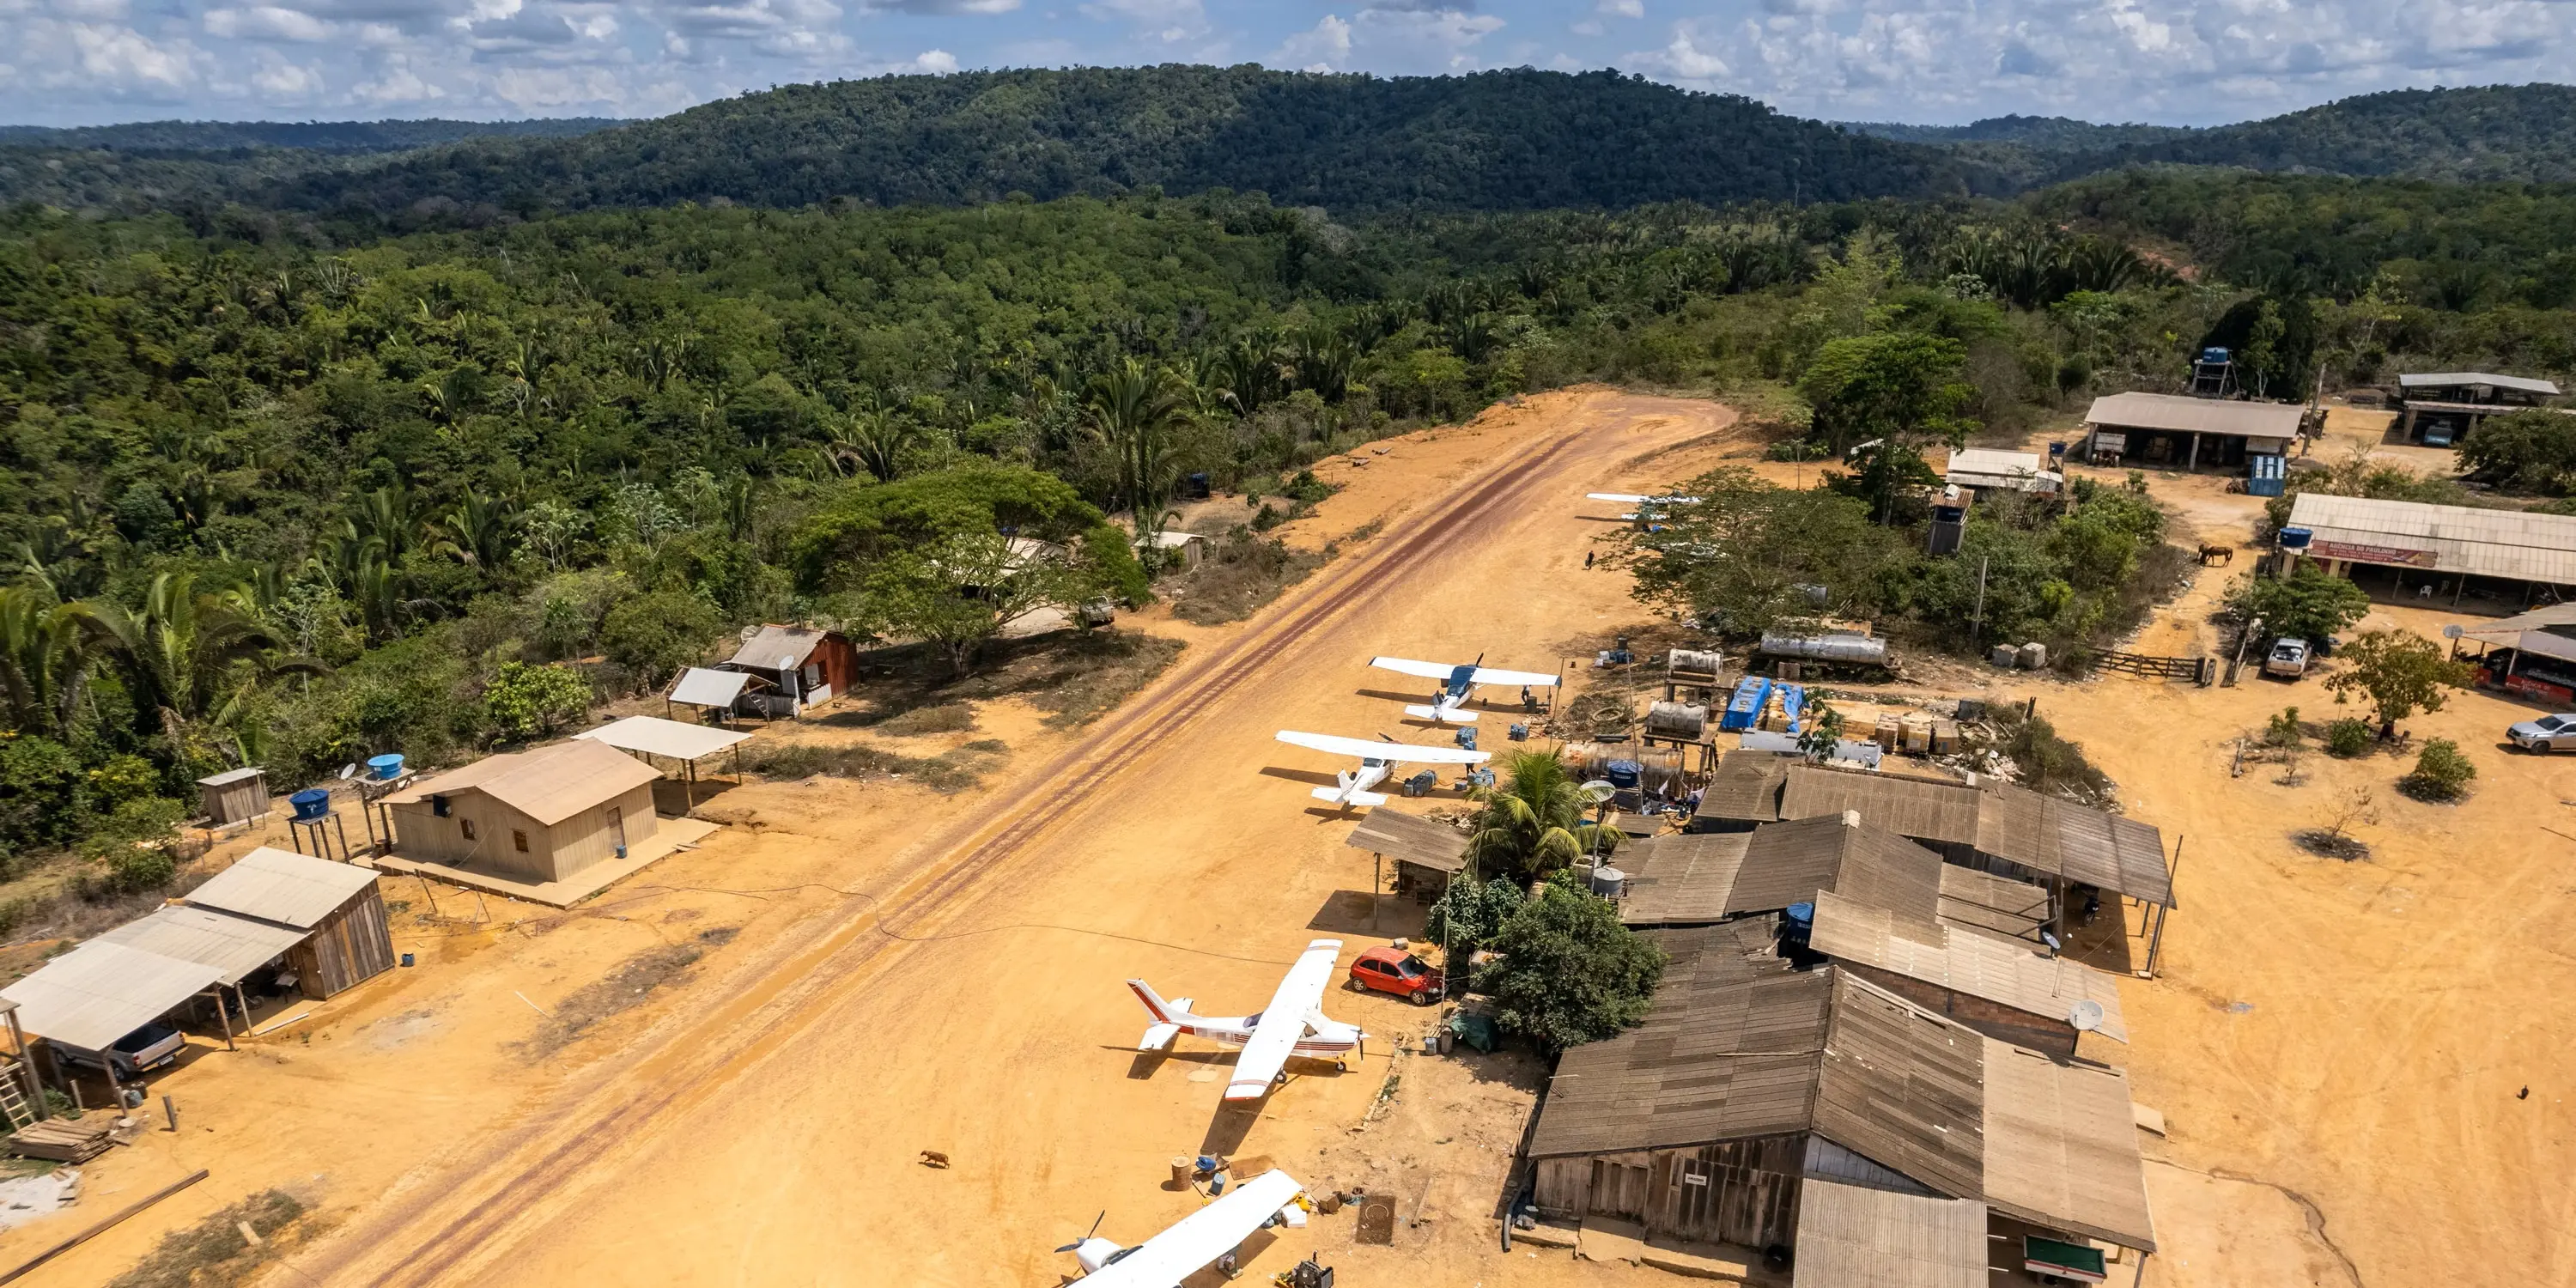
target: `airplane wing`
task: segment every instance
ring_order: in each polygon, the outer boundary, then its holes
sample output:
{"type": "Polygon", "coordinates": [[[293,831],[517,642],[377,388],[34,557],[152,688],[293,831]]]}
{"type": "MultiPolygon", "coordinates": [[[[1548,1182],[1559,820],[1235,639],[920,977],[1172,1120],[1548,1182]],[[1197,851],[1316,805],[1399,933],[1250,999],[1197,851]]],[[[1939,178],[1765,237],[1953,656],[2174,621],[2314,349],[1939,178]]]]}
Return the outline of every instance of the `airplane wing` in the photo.
{"type": "Polygon", "coordinates": [[[1314,939],[1282,980],[1270,1004],[1262,1010],[1252,1033],[1238,1056],[1225,1096],[1228,1100],[1257,1099],[1264,1095],[1307,1028],[1307,1016],[1317,1010],[1337,963],[1341,940],[1314,939]]]}
{"type": "Polygon", "coordinates": [[[1446,681],[1456,668],[1456,665],[1381,656],[1370,659],[1371,666],[1413,676],[1446,681]]]}
{"type": "Polygon", "coordinates": [[[1640,504],[1652,499],[1644,495],[1598,492],[1586,493],[1589,499],[1599,500],[1627,504],[1640,504]]]}
{"type": "Polygon", "coordinates": [[[1302,1185],[1284,1171],[1274,1169],[1245,1182],[1079,1281],[1088,1288],[1176,1288],[1183,1280],[1234,1248],[1262,1227],[1300,1192],[1302,1185]]]}
{"type": "Polygon", "coordinates": [[[1536,687],[1554,687],[1560,683],[1560,675],[1478,667],[1471,676],[1471,682],[1480,685],[1518,685],[1536,687]]]}
{"type": "Polygon", "coordinates": [[[1278,741],[1330,754],[1400,763],[1480,764],[1490,759],[1490,753],[1454,748],[1374,741],[1281,729],[1276,735],[1278,741]]]}

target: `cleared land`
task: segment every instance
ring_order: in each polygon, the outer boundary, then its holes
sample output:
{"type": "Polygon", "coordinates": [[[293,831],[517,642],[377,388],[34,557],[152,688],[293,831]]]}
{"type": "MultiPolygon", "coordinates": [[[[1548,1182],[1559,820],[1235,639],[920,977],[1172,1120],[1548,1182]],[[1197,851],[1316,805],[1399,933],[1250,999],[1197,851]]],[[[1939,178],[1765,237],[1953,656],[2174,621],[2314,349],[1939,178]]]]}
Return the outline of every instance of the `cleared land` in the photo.
{"type": "MultiPolygon", "coordinates": [[[[1262,1277],[1319,1247],[1352,1284],[1673,1284],[1663,1273],[1494,1247],[1492,1203],[1538,1081],[1526,1058],[1393,1056],[1428,1017],[1395,1001],[1331,992],[1326,1008],[1376,1035],[1351,1073],[1306,1067],[1253,1118],[1219,1114],[1222,1062],[1201,1046],[1142,1060],[1130,1048],[1147,1019],[1117,984],[1132,974],[1220,1009],[1257,1007],[1306,938],[1401,933],[1396,909],[1373,924],[1368,861],[1304,793],[1336,767],[1271,743],[1279,726],[1439,740],[1404,723],[1366,655],[1383,649],[1541,666],[1554,645],[1640,622],[1619,575],[1580,567],[1601,510],[1582,491],[1655,487],[1751,448],[1711,404],[1582,392],[1548,396],[1317,471],[1345,489],[1281,535],[1303,549],[1384,522],[1247,624],[1146,623],[1190,646],[1167,674],[1092,726],[1064,732],[1017,694],[974,701],[974,723],[806,725],[795,736],[927,759],[987,739],[1010,749],[982,786],[942,795],[903,780],[826,778],[727,789],[703,808],[736,824],[570,914],[542,914],[440,889],[435,922],[415,881],[392,883],[399,945],[426,960],[236,1054],[201,1053],[165,1081],[188,1125],[97,1161],[90,1194],[141,1193],[201,1165],[215,1178],[29,1277],[29,1284],[99,1284],[135,1263],[166,1233],[275,1186],[336,1225],[290,1262],[316,1283],[1054,1284],[1071,1260],[1051,1253],[1108,1209],[1102,1232],[1133,1241],[1195,1206],[1160,1184],[1168,1157],[1213,1148],[1269,1157],[1314,1183],[1394,1188],[1406,1217],[1393,1248],[1352,1248],[1350,1216],[1325,1217],[1249,1261],[1262,1277]],[[555,1054],[528,1061],[542,1017],[627,962],[678,944],[704,955],[555,1054]],[[947,1152],[949,1171],[916,1166],[919,1149],[947,1152]]],[[[1965,683],[2028,696],[2118,782],[2127,808],[2185,843],[2162,980],[2122,985],[2135,1046],[2087,1052],[2125,1063],[2172,1135],[2145,1141],[2160,1239],[2150,1284],[2571,1282],[2576,1137],[2564,1100],[2576,967],[2560,933],[2576,891],[2576,767],[2496,749],[2502,727],[2529,709],[2472,693],[2408,729],[2460,740],[2482,772],[2465,805],[2423,806],[2393,792],[2398,760],[2308,758],[2300,787],[2228,772],[2232,739],[2293,702],[2312,720],[2336,713],[2317,681],[2204,690],[2113,676],[2080,685],[1962,670],[1965,683]],[[2288,840],[2347,786],[2380,787],[2372,863],[2311,858],[2288,840]]],[[[2241,540],[2260,504],[2209,478],[2155,478],[2191,540],[2241,540]]],[[[2232,571],[2212,569],[2143,632],[2150,652],[2210,647],[2206,613],[2232,571]]],[[[2,1261],[80,1228],[95,1200],[0,1239],[2,1261]]],[[[2436,632],[2442,614],[2384,607],[2373,621],[2436,632]]]]}

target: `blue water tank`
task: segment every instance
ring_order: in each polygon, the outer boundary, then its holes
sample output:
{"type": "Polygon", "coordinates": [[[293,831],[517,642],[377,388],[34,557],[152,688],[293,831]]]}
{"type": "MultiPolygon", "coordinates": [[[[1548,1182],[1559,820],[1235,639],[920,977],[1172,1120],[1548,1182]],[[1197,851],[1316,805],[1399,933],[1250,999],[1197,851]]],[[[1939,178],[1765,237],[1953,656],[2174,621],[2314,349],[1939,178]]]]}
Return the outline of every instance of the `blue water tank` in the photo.
{"type": "Polygon", "coordinates": [[[2280,548],[2290,550],[2301,550],[2309,547],[2314,533],[2309,529],[2297,527],[2284,527],[2277,535],[2277,543],[2280,548]]]}
{"type": "Polygon", "coordinates": [[[1786,917],[1793,931],[1803,933],[1813,927],[1814,903],[1802,901],[1788,905],[1785,911],[1786,917]]]}
{"type": "Polygon", "coordinates": [[[1637,760],[1615,759],[1607,762],[1605,776],[1615,789],[1633,789],[1638,787],[1642,780],[1642,766],[1637,760]]]}
{"type": "Polygon", "coordinates": [[[398,752],[369,758],[366,763],[372,777],[377,780],[388,781],[399,777],[406,757],[398,752]]]}
{"type": "Polygon", "coordinates": [[[2209,347],[2202,350],[2199,361],[2205,364],[2221,364],[2228,363],[2231,358],[2230,350],[2223,347],[2209,347]]]}
{"type": "Polygon", "coordinates": [[[292,793],[288,799],[293,812],[293,821],[304,822],[317,821],[328,816],[330,812],[330,793],[324,789],[308,789],[292,793]]]}

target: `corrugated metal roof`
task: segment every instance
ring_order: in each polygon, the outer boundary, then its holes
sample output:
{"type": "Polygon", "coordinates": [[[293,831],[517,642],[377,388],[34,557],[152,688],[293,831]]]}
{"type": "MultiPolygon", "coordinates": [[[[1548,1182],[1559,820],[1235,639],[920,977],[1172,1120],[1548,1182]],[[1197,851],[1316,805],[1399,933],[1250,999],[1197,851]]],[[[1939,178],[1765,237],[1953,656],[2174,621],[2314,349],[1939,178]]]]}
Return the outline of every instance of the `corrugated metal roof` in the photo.
{"type": "Polygon", "coordinates": [[[2558,626],[2576,625],[2576,604],[2564,603],[2548,606],[2505,618],[2459,628],[2461,637],[2501,643],[2515,643],[2523,632],[2558,626]]]}
{"type": "Polygon", "coordinates": [[[1984,1288],[1987,1282],[1987,1207],[1975,1200],[1935,1198],[1809,1178],[1800,1184],[1796,1254],[1792,1288],[1984,1288]]]}
{"type": "Polygon", "coordinates": [[[2085,418],[2088,424],[2109,429],[2139,429],[2218,434],[2285,440],[2296,437],[2305,411],[2298,405],[2215,399],[2134,392],[2106,396],[2095,400],[2085,418]]]}
{"type": "Polygon", "coordinates": [[[1909,922],[1931,925],[1937,914],[1941,857],[1891,831],[1856,820],[1848,813],[1766,825],[1754,830],[1728,896],[1727,911],[1734,914],[1779,910],[1829,890],[1889,911],[1909,922]]]}
{"type": "Polygon", "coordinates": [[[225,986],[237,985],[246,975],[277,959],[303,940],[304,932],[200,907],[166,907],[95,937],[100,940],[212,967],[222,972],[217,981],[225,986]]]}
{"type": "Polygon", "coordinates": [[[2159,830],[2148,824],[2004,784],[1980,787],[1801,766],[1791,769],[1780,807],[1783,819],[1810,818],[1851,809],[1867,823],[1928,844],[1966,844],[1985,854],[2037,871],[2169,907],[2175,906],[2159,830]]]}
{"type": "Polygon", "coordinates": [[[0,995],[18,1004],[20,1023],[27,1033],[91,1051],[102,1050],[133,1031],[169,1013],[215,983],[222,973],[218,968],[95,938],[50,961],[30,975],[0,990],[0,995]]]}
{"type": "Polygon", "coordinates": [[[2399,380],[2400,389],[2460,387],[2482,385],[2503,389],[2511,389],[2543,396],[2556,396],[2561,392],[2558,386],[2549,380],[2476,372],[2401,374],[2399,380]]]}
{"type": "Polygon", "coordinates": [[[2098,1032],[2121,1043],[2128,1041],[2115,978],[2068,959],[2048,956],[2012,941],[1940,925],[1920,927],[1903,924],[1887,912],[1827,891],[1817,894],[1810,946],[1817,952],[1982,998],[2055,1022],[2066,1022],[2075,1003],[2089,999],[2103,1006],[2105,1018],[2098,1032]]]}
{"type": "Polygon", "coordinates": [[[1728,900],[1754,832],[1667,835],[1620,849],[1613,861],[1627,876],[1626,891],[1620,905],[1621,920],[1631,927],[1707,925],[1726,920],[1728,900]]]}
{"type": "Polygon", "coordinates": [[[2128,1083],[2120,1070],[2058,1061],[1987,1038],[1984,1065],[1985,1201],[1994,1209],[2031,1222],[2151,1252],[2156,1250],[2128,1083]]]}
{"type": "Polygon", "coordinates": [[[1468,837],[1447,824],[1379,806],[1353,828],[1345,844],[1398,861],[1453,874],[1463,870],[1468,837]]]}
{"type": "Polygon", "coordinates": [[[762,627],[725,665],[767,670],[791,669],[802,666],[830,633],[824,629],[770,624],[762,627]]]}
{"type": "Polygon", "coordinates": [[[1989,488],[2006,488],[2028,491],[2054,491],[2063,485],[2063,474],[2042,469],[2042,459],[2038,454],[1987,449],[1961,449],[1952,453],[1945,468],[1944,482],[1954,486],[1989,488]]]}
{"type": "Polygon", "coordinates": [[[1852,1151],[1952,1197],[1978,1197],[1983,1184],[1983,1071],[1986,1038],[1842,971],[1833,969],[1834,1003],[1818,1077],[1813,1130],[1852,1151]]]}
{"type": "Polygon", "coordinates": [[[2295,498],[2287,526],[2311,530],[2315,555],[2374,563],[2404,563],[2409,552],[2433,556],[2432,570],[2559,584],[2576,584],[2576,517],[2526,511],[2476,508],[2301,492],[2295,498]],[[2344,548],[2330,553],[2316,547],[2327,543],[2344,548]]]}
{"type": "Polygon", "coordinates": [[[1941,873],[1939,919],[1947,924],[2037,944],[2039,931],[2051,920],[2050,895],[2045,887],[1954,864],[1945,864],[1941,873]]]}
{"type": "Polygon", "coordinates": [[[422,779],[384,799],[386,804],[412,804],[434,797],[478,789],[547,826],[661,778],[660,772],[600,742],[579,738],[522,752],[496,755],[449,772],[422,779]]]}
{"type": "Polygon", "coordinates": [[[1963,784],[1936,782],[1882,773],[1864,773],[1801,765],[1790,769],[1779,812],[1783,820],[1808,818],[1857,810],[1865,822],[1914,839],[1936,843],[1974,843],[1977,837],[1977,791],[1963,784]]]}
{"type": "Polygon", "coordinates": [[[687,705],[729,707],[755,677],[748,672],[692,667],[684,671],[667,696],[670,701],[687,705]]]}
{"type": "Polygon", "coordinates": [[[377,875],[374,870],[263,846],[256,848],[186,896],[187,905],[215,909],[299,929],[309,929],[373,883],[377,875]]]}
{"type": "Polygon", "coordinates": [[[1703,794],[1694,816],[1739,821],[1771,822],[1778,820],[1781,787],[1798,756],[1771,751],[1734,749],[1724,753],[1703,794]]]}
{"type": "Polygon", "coordinates": [[[691,761],[717,753],[752,737],[747,733],[641,715],[624,718],[574,736],[603,743],[610,747],[691,761]]]}
{"type": "Polygon", "coordinates": [[[260,766],[247,766],[211,775],[194,781],[200,786],[222,786],[259,777],[264,772],[260,766]]]}

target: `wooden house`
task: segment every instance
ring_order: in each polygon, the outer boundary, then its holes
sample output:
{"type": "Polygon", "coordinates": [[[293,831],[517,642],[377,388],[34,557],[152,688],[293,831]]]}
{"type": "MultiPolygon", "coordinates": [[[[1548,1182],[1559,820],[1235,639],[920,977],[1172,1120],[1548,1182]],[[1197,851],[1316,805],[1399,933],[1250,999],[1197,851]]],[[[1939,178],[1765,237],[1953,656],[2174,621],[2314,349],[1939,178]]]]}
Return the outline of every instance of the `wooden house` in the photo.
{"type": "Polygon", "coordinates": [[[395,850],[403,858],[491,872],[518,882],[552,883],[619,856],[657,831],[652,785],[661,775],[655,769],[597,740],[576,739],[527,751],[493,756],[461,768],[418,780],[383,801],[396,830],[395,850]]]}
{"type": "Polygon", "coordinates": [[[186,906],[296,933],[296,941],[285,949],[284,960],[304,997],[321,1000],[344,991],[395,966],[388,914],[372,869],[261,846],[188,894],[186,906]]]}
{"type": "Polygon", "coordinates": [[[735,699],[735,710],[774,716],[793,716],[807,707],[847,694],[856,683],[858,666],[855,645],[839,632],[815,628],[771,624],[763,626],[717,669],[748,673],[761,682],[756,691],[739,693],[735,699]]]}

